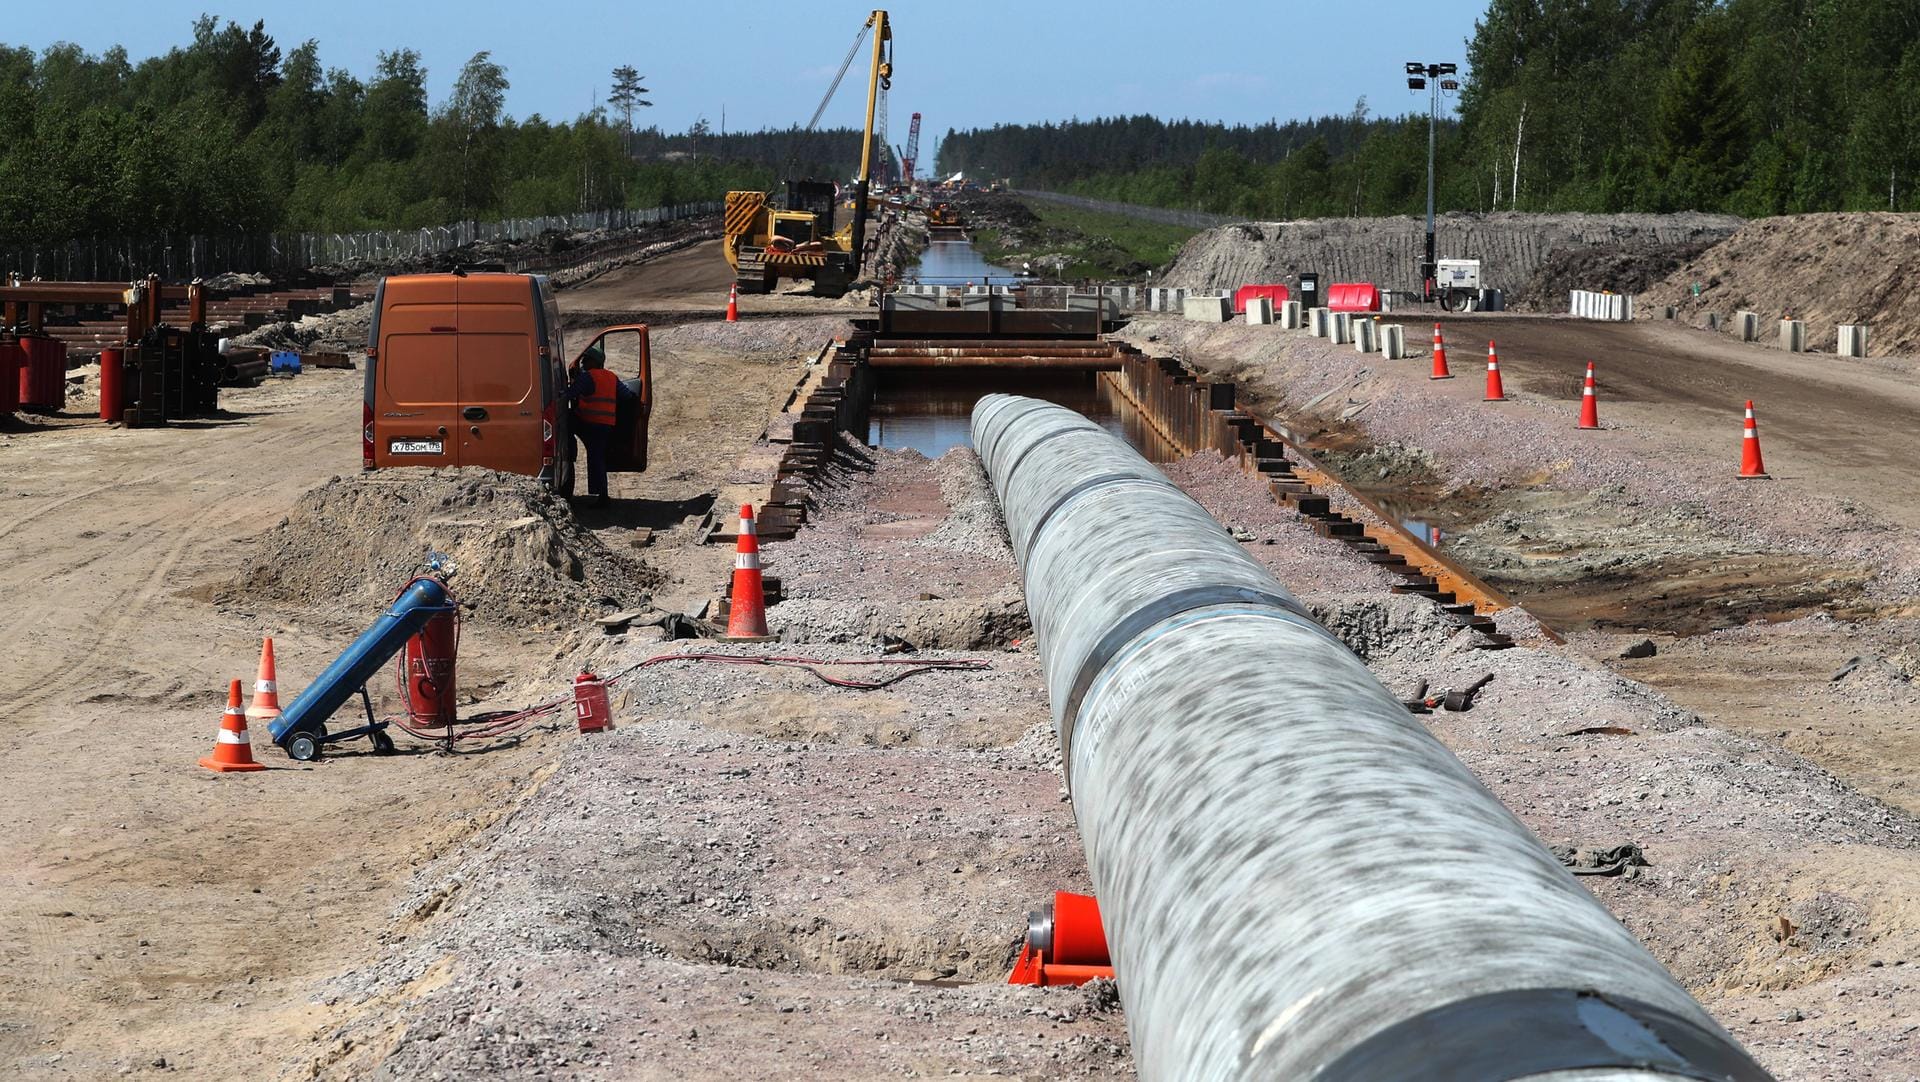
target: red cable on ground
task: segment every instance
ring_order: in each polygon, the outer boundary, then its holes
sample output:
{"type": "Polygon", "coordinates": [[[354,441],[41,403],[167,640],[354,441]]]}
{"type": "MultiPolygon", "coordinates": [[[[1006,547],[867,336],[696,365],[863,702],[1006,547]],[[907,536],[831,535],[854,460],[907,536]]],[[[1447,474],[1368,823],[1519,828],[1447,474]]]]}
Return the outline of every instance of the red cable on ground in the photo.
{"type": "MultiPolygon", "coordinates": [[[[709,652],[659,654],[636,663],[603,681],[610,688],[641,669],[664,663],[686,661],[802,669],[828,685],[851,690],[877,690],[927,671],[986,671],[992,667],[986,659],[930,660],[911,658],[859,659],[826,659],[792,656],[739,655],[709,652]],[[884,679],[869,681],[843,679],[821,671],[819,667],[887,667],[897,669],[884,679]]],[[[455,722],[466,729],[451,735],[454,740],[502,739],[531,726],[538,718],[558,712],[572,697],[567,696],[504,714],[490,714],[455,722]]],[[[444,744],[448,734],[422,731],[406,723],[414,719],[409,715],[406,721],[391,718],[389,723],[417,739],[444,744]]]]}

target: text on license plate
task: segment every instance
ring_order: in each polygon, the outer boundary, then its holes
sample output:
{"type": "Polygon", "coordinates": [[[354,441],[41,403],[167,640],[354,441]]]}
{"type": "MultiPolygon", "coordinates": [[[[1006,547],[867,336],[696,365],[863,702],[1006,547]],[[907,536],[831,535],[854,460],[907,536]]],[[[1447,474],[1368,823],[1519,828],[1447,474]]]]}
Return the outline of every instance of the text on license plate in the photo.
{"type": "Polygon", "coordinates": [[[390,442],[390,453],[397,454],[431,454],[435,455],[443,453],[443,440],[411,440],[395,439],[390,442]]]}

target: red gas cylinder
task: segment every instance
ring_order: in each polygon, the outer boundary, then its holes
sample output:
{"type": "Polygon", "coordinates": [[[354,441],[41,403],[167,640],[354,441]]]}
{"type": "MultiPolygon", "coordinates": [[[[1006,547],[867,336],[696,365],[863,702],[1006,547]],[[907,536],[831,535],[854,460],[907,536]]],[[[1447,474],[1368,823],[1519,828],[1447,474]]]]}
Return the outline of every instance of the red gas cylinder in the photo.
{"type": "Polygon", "coordinates": [[[613,728],[607,689],[605,683],[589,671],[583,671],[576,678],[574,685],[574,705],[578,728],[581,733],[599,732],[613,728]]]}
{"type": "Polygon", "coordinates": [[[120,422],[123,418],[125,404],[123,398],[123,375],[124,351],[118,348],[106,348],[101,351],[99,381],[100,416],[103,421],[120,422]]]}
{"type": "Polygon", "coordinates": [[[30,336],[19,340],[24,353],[25,362],[20,369],[17,384],[20,408],[44,412],[56,412],[64,405],[65,343],[50,338],[30,336]]]}
{"type": "Polygon", "coordinates": [[[458,627],[454,611],[444,611],[432,617],[419,633],[408,639],[403,654],[404,675],[411,723],[423,727],[446,727],[452,725],[456,719],[455,685],[458,627]]]}
{"type": "Polygon", "coordinates": [[[24,362],[24,353],[17,339],[7,338],[0,341],[0,414],[11,414],[19,408],[19,372],[24,362]]]}

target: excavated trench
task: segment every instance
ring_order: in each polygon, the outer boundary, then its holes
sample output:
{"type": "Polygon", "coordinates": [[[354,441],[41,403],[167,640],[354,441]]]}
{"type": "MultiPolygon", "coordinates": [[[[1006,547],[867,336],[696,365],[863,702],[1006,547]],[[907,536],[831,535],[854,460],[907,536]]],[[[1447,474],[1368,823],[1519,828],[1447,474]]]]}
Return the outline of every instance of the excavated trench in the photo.
{"type": "Polygon", "coordinates": [[[1318,533],[1344,543],[1395,581],[1391,592],[1426,598],[1457,626],[1474,630],[1473,644],[1491,650],[1514,644],[1496,629],[1493,615],[1513,603],[1434,547],[1431,523],[1383,507],[1344,485],[1276,427],[1236,404],[1236,385],[1207,379],[1175,359],[1148,357],[1125,343],[1099,336],[1098,316],[1071,307],[1046,311],[1001,308],[997,297],[992,307],[947,305],[909,310],[891,326],[886,318],[823,352],[824,370],[796,391],[797,422],[781,460],[760,533],[770,541],[793,535],[806,520],[839,455],[836,429],[881,448],[911,449],[933,457],[966,443],[973,404],[989,392],[1036,396],[1074,409],[1119,435],[1152,462],[1171,462],[1197,452],[1214,451],[1260,480],[1277,502],[1303,516],[1318,533]]]}

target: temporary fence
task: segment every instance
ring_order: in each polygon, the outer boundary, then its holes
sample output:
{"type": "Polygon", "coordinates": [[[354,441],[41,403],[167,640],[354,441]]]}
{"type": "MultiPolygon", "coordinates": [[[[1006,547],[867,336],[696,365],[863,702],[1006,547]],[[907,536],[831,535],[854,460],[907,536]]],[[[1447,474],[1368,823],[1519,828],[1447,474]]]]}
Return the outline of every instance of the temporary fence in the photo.
{"type": "Polygon", "coordinates": [[[657,222],[682,220],[720,213],[723,203],[711,201],[650,208],[617,208],[571,214],[481,222],[468,221],[437,227],[345,233],[285,233],[131,238],[90,237],[57,244],[0,246],[0,272],[61,281],[129,281],[155,272],[170,281],[209,277],[220,273],[284,271],[361,261],[403,260],[438,254],[484,241],[525,241],[546,233],[624,229],[657,222]]]}

